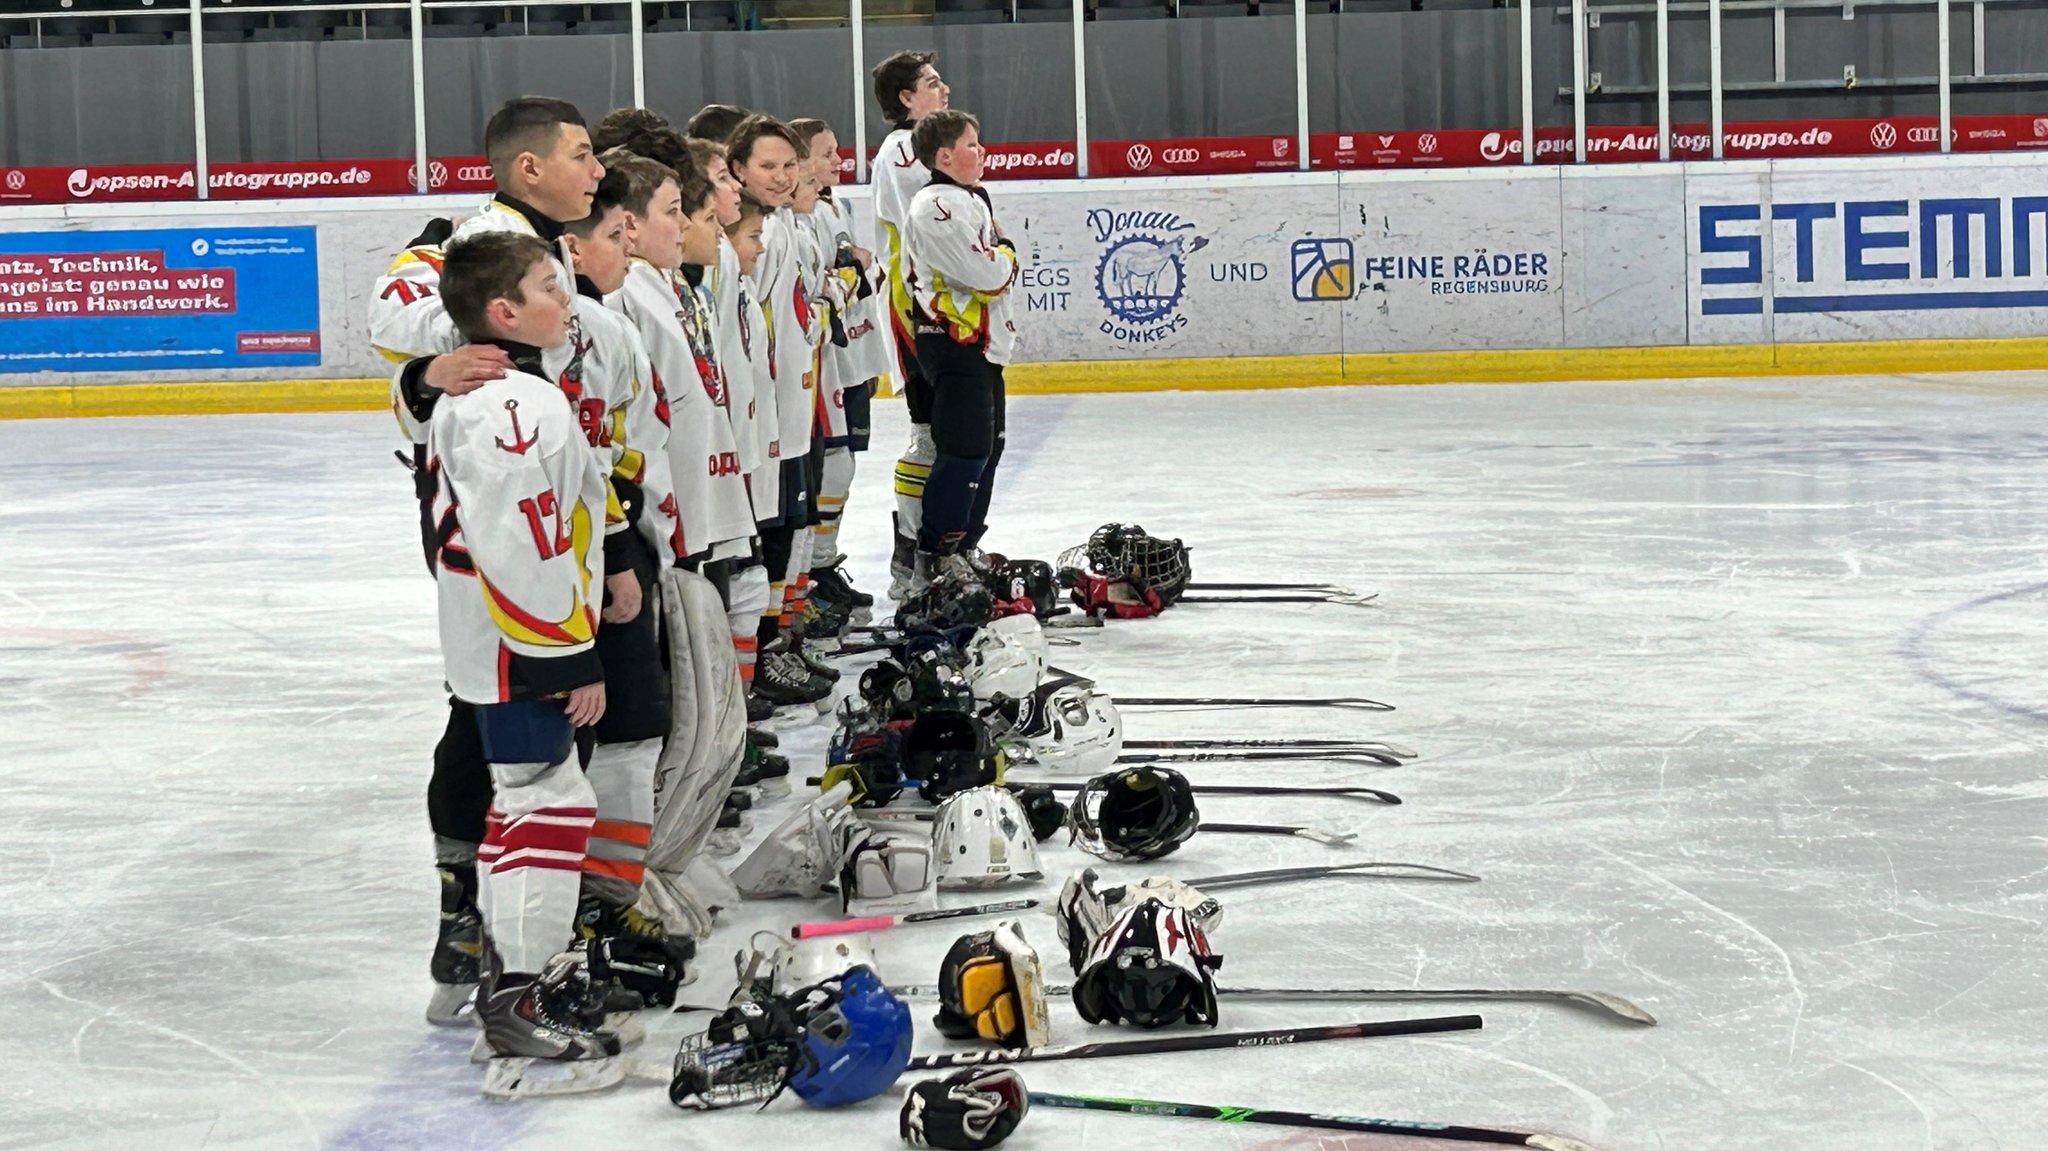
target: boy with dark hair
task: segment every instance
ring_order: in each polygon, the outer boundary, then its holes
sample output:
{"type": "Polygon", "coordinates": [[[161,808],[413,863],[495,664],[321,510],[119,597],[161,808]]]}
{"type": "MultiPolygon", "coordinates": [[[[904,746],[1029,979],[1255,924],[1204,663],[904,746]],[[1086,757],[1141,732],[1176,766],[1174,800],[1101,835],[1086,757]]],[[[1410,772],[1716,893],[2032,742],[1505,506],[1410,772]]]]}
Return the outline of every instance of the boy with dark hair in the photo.
{"type": "Polygon", "coordinates": [[[984,163],[976,118],[963,112],[936,111],[922,119],[912,137],[919,159],[934,172],[930,183],[910,202],[904,238],[906,265],[916,289],[918,357],[932,384],[931,430],[935,456],[926,487],[914,578],[919,587],[943,573],[974,574],[966,556],[983,535],[1005,428],[1003,366],[1014,357],[1018,341],[1009,289],[1019,269],[1014,249],[996,223],[987,192],[980,185],[984,163]]]}
{"type": "Polygon", "coordinates": [[[738,125],[754,114],[749,110],[736,105],[715,103],[704,106],[685,125],[684,134],[690,137],[722,142],[728,139],[738,125]]]}
{"type": "Polygon", "coordinates": [[[815,524],[818,463],[812,453],[816,394],[810,354],[819,320],[802,277],[801,234],[790,206],[804,160],[803,141],[785,123],[757,114],[736,127],[727,144],[729,165],[744,190],[759,200],[766,212],[760,237],[763,249],[754,277],[767,317],[767,364],[773,383],[776,423],[770,456],[780,461],[780,523],[763,534],[763,557],[771,583],[771,602],[759,625],[766,678],[757,679],[756,689],[778,703],[825,702],[839,673],[807,656],[796,620],[808,587],[811,528],[815,524]]]}
{"type": "Polygon", "coordinates": [[[897,495],[896,538],[891,563],[891,598],[901,601],[911,589],[914,551],[922,520],[922,496],[933,457],[929,424],[932,391],[917,359],[912,287],[903,258],[903,229],[909,202],[930,179],[930,171],[916,156],[910,144],[911,131],[923,117],[947,107],[950,92],[935,68],[935,53],[903,51],[889,57],[873,68],[876,101],[893,126],[876,157],[873,172],[876,251],[883,256],[890,283],[890,306],[896,341],[897,372],[912,425],[912,439],[897,464],[894,487],[897,495]]]}
{"type": "Polygon", "coordinates": [[[484,1090],[492,1095],[591,1090],[618,1082],[618,1038],[585,1023],[577,1000],[583,993],[575,963],[558,959],[576,916],[579,874],[595,815],[596,795],[576,761],[574,729],[596,724],[605,713],[606,691],[595,645],[599,526],[604,516],[607,486],[602,465],[540,362],[540,349],[565,342],[572,303],[549,249],[535,237],[489,232],[451,245],[442,262],[441,298],[462,338],[503,350],[513,367],[504,377],[442,402],[427,434],[427,471],[433,478],[441,646],[449,691],[470,704],[496,794],[479,854],[479,899],[488,943],[476,1009],[492,1059],[484,1090]],[[553,1082],[530,1073],[535,1059],[580,1064],[553,1082]]]}
{"type": "Polygon", "coordinates": [[[891,333],[883,310],[886,276],[871,254],[854,242],[851,209],[831,193],[839,174],[838,141],[828,123],[808,118],[790,123],[809,149],[811,174],[816,186],[815,203],[800,213],[827,268],[834,305],[826,320],[830,339],[822,345],[818,373],[817,432],[825,447],[818,494],[819,512],[810,571],[817,621],[835,635],[846,624],[865,621],[874,598],[855,589],[844,574],[837,538],[854,477],[856,454],[868,448],[871,381],[895,370],[891,333]]]}

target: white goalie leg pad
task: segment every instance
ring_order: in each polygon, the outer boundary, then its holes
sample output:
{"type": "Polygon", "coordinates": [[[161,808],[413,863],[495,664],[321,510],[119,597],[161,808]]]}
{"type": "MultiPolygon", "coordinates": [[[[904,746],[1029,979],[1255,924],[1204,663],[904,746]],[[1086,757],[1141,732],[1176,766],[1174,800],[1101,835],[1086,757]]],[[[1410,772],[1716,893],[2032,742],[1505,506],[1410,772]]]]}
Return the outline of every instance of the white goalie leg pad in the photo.
{"type": "Polygon", "coordinates": [[[745,709],[726,608],[709,582],[695,573],[673,568],[663,575],[663,606],[669,631],[676,734],[663,750],[656,771],[656,807],[643,896],[670,932],[701,938],[712,929],[712,908],[736,903],[702,882],[702,872],[692,866],[703,852],[723,806],[723,799],[742,763],[745,735],[745,709]]]}
{"type": "Polygon", "coordinates": [[[734,884],[746,898],[808,897],[817,895],[828,883],[836,880],[861,826],[851,810],[852,784],[842,781],[793,812],[731,873],[734,884]]]}
{"type": "Polygon", "coordinates": [[[992,933],[994,942],[1006,961],[1016,993],[1028,1047],[1042,1047],[1051,1043],[1051,1032],[1045,980],[1039,954],[1023,936],[1019,921],[1006,920],[997,924],[992,933]]]}

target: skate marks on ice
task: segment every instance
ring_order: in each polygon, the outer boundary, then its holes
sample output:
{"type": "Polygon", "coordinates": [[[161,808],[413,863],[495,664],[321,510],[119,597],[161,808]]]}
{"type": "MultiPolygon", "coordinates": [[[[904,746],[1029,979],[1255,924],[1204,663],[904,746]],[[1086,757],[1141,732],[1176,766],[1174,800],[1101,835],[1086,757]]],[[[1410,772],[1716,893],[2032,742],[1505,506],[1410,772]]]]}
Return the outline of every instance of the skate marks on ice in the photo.
{"type": "Polygon", "coordinates": [[[2048,724],[2048,666],[2036,659],[2013,666],[1986,666],[1978,656],[1986,650],[2015,647],[2038,654],[2048,650],[2048,582],[2039,582],[1978,597],[1929,615],[1908,628],[1899,641],[1898,652],[1915,674],[1953,695],[1985,705],[2007,715],[2048,724]]]}

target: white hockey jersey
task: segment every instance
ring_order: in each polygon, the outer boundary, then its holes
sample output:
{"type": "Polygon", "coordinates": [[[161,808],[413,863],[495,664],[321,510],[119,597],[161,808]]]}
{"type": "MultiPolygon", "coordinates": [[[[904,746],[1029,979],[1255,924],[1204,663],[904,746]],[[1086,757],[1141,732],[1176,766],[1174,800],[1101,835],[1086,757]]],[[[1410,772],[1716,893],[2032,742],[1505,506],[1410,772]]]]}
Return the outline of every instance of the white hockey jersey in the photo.
{"type": "Polygon", "coordinates": [[[718,362],[725,373],[728,393],[728,410],[743,473],[752,474],[765,458],[762,440],[757,427],[757,398],[752,343],[759,322],[742,323],[741,301],[751,296],[741,274],[738,255],[731,242],[721,235],[719,239],[719,263],[705,271],[704,283],[711,291],[714,304],[713,330],[718,362]]]}
{"type": "MultiPolygon", "coordinates": [[[[842,346],[828,339],[824,345],[819,385],[820,429],[831,439],[847,436],[843,395],[845,390],[898,370],[886,310],[889,277],[879,257],[865,272],[843,268],[834,273],[840,281],[840,297],[835,306],[846,343],[842,346]]],[[[854,243],[851,206],[835,199],[821,199],[810,219],[829,261],[835,259],[842,243],[854,243]]]]}
{"type": "Polygon", "coordinates": [[[805,278],[807,231],[789,208],[769,212],[762,230],[764,251],[756,266],[755,280],[763,295],[763,305],[768,315],[769,367],[774,380],[777,415],[776,447],[781,460],[801,459],[809,450],[815,410],[815,381],[811,372],[814,343],[814,311],[805,278]]]}
{"type": "Polygon", "coordinates": [[[667,455],[680,531],[679,557],[722,555],[718,546],[739,542],[739,549],[725,548],[726,555],[747,551],[754,524],[727,405],[727,389],[710,345],[709,307],[689,285],[637,257],[632,263],[625,285],[606,301],[637,329],[646,345],[669,405],[667,455]]]}
{"type": "Polygon", "coordinates": [[[428,430],[427,467],[437,483],[433,511],[439,543],[436,564],[439,623],[447,686],[456,699],[482,704],[556,696],[604,678],[595,648],[601,569],[598,540],[608,482],[559,386],[530,372],[540,365],[529,362],[520,370],[461,397],[443,397],[428,430]]]}
{"type": "Polygon", "coordinates": [[[916,286],[916,303],[921,321],[939,325],[957,342],[980,347],[991,363],[1006,364],[1012,361],[1020,341],[1014,318],[1014,302],[1008,290],[1017,276],[1018,260],[1009,246],[998,241],[992,212],[984,190],[966,188],[940,175],[913,199],[905,228],[906,266],[916,286]]]}
{"type": "Polygon", "coordinates": [[[911,149],[911,129],[897,128],[886,137],[872,167],[874,213],[876,217],[874,250],[883,263],[890,282],[889,310],[897,324],[898,333],[905,342],[914,343],[912,287],[907,278],[903,257],[903,232],[905,219],[916,194],[929,183],[932,174],[911,149]]]}

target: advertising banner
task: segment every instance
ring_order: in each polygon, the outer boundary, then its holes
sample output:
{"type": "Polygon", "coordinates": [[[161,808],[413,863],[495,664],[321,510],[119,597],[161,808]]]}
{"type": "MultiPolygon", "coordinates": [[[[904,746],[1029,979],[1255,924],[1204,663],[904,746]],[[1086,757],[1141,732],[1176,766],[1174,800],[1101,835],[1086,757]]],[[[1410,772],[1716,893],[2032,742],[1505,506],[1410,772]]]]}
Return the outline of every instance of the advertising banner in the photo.
{"type": "Polygon", "coordinates": [[[182,369],[307,367],[321,364],[319,281],[314,228],[229,225],[211,228],[133,231],[0,232],[0,373],[144,371],[182,369]]]}

